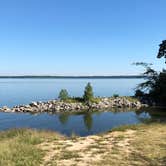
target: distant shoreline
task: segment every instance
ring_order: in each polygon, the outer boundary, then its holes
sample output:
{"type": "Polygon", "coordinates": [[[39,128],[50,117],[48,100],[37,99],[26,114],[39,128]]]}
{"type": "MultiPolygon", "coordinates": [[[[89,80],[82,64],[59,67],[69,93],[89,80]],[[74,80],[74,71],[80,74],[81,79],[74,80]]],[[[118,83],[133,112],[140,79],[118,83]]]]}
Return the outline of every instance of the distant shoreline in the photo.
{"type": "Polygon", "coordinates": [[[24,75],[26,76],[0,76],[0,79],[12,79],[10,78],[15,79],[135,79],[146,78],[145,76],[139,75],[132,75],[116,76],[28,76],[24,75]]]}

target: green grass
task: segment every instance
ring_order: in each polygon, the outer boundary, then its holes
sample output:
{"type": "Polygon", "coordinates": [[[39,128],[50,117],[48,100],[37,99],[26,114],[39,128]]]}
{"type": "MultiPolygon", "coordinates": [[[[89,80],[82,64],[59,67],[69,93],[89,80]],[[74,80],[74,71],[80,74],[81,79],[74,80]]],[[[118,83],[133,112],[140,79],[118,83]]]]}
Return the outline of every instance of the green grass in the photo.
{"type": "MultiPolygon", "coordinates": [[[[64,102],[69,103],[83,103],[81,104],[86,105],[86,103],[82,97],[70,97],[66,99],[65,98],[64,102]]],[[[114,100],[116,98],[122,98],[126,99],[131,102],[135,102],[140,101],[138,99],[134,97],[122,96],[115,95],[111,97],[108,97],[109,100],[114,100]]],[[[99,104],[98,103],[103,99],[100,97],[96,97],[92,98],[90,102],[93,103],[99,104]]]]}
{"type": "Polygon", "coordinates": [[[61,157],[60,155],[59,160],[66,160],[73,159],[77,159],[81,157],[77,152],[74,152],[65,150],[61,152],[61,157]]]}
{"type": "Polygon", "coordinates": [[[111,132],[118,131],[125,131],[130,129],[133,130],[139,130],[140,128],[143,124],[135,124],[133,125],[124,125],[117,127],[116,127],[111,130],[111,132]]]}
{"type": "Polygon", "coordinates": [[[9,130],[11,131],[3,132],[0,135],[0,165],[9,166],[34,166],[39,165],[44,154],[43,153],[43,152],[33,146],[42,142],[41,138],[36,136],[36,134],[31,134],[33,133],[29,130],[25,131],[26,130],[9,130]]]}
{"type": "Polygon", "coordinates": [[[12,129],[14,130],[9,130],[4,132],[0,132],[0,166],[39,166],[42,161],[43,155],[44,157],[44,152],[38,148],[37,149],[37,145],[41,143],[47,139],[48,140],[54,140],[58,137],[57,135],[50,132],[38,131],[27,129],[12,129]]]}
{"type": "Polygon", "coordinates": [[[7,141],[1,142],[0,147],[0,165],[3,166],[36,166],[40,164],[42,160],[41,160],[44,154],[43,152],[33,146],[34,145],[24,143],[17,140],[9,140],[11,141],[7,141]]]}

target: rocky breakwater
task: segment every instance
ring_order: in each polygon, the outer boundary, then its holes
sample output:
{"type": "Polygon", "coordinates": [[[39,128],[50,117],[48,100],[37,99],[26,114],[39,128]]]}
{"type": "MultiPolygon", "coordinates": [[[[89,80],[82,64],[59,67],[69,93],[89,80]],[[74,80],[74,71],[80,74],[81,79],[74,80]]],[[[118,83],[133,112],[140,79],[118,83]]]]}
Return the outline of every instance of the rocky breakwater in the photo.
{"type": "Polygon", "coordinates": [[[86,103],[78,102],[66,102],[57,100],[53,100],[45,102],[33,102],[27,105],[19,105],[12,108],[9,108],[5,106],[1,108],[0,109],[1,112],[21,112],[40,113],[45,112],[56,113],[73,111],[74,112],[78,112],[84,110],[91,110],[109,108],[117,108],[115,107],[121,108],[125,107],[130,108],[139,108],[143,106],[140,102],[136,100],[132,100],[125,97],[120,97],[116,98],[98,98],[98,102],[85,104],[86,103]]]}

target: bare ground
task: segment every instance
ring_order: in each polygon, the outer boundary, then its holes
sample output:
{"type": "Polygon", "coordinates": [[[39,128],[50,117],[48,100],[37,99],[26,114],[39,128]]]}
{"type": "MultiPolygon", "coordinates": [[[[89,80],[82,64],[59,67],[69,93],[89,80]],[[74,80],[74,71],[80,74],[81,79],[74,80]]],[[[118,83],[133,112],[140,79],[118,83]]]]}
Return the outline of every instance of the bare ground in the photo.
{"type": "Polygon", "coordinates": [[[103,165],[105,166],[109,165],[116,166],[159,166],[166,166],[166,124],[152,124],[150,125],[138,125],[138,127],[125,129],[124,130],[105,133],[100,135],[84,137],[63,138],[52,140],[54,141],[47,140],[36,146],[40,149],[45,152],[41,166],[95,166],[99,166],[103,165]]]}

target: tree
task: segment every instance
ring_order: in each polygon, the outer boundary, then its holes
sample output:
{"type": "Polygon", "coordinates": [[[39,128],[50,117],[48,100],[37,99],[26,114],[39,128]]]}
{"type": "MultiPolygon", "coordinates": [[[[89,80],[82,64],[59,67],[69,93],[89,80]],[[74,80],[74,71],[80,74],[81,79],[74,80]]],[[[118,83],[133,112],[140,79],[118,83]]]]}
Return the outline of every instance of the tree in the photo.
{"type": "Polygon", "coordinates": [[[163,71],[159,73],[158,78],[155,83],[149,94],[151,95],[151,96],[158,105],[166,105],[166,70],[163,70],[163,71]]]}
{"type": "Polygon", "coordinates": [[[138,90],[142,90],[144,92],[148,92],[152,90],[155,85],[159,75],[157,71],[156,72],[153,68],[149,67],[153,64],[150,64],[142,62],[136,62],[138,63],[133,63],[137,66],[143,66],[145,68],[145,72],[141,74],[146,77],[145,78],[146,80],[148,80],[138,85],[136,89],[138,90]]]}
{"type": "MultiPolygon", "coordinates": [[[[145,77],[146,81],[140,84],[139,85],[137,88],[136,95],[139,96],[141,95],[144,98],[145,97],[149,99],[149,100],[157,105],[161,106],[162,105],[166,105],[166,70],[165,70],[158,72],[151,68],[150,65],[152,64],[149,64],[141,62],[142,63],[134,63],[137,65],[143,65],[141,66],[145,67],[145,71],[143,74],[145,77]],[[144,92],[141,94],[140,93],[140,92],[144,92]],[[139,91],[142,90],[144,91],[139,91]],[[145,92],[147,93],[144,93],[145,92]]],[[[159,51],[157,57],[158,58],[165,57],[166,59],[166,40],[165,40],[158,46],[160,46],[159,51]]]]}
{"type": "Polygon", "coordinates": [[[93,93],[93,89],[90,83],[88,83],[85,88],[83,98],[85,102],[91,102],[93,99],[94,98],[93,93]]]}
{"type": "Polygon", "coordinates": [[[135,97],[138,97],[139,98],[144,96],[145,95],[144,92],[139,89],[138,88],[135,92],[135,97]]]}
{"type": "Polygon", "coordinates": [[[165,57],[166,59],[166,40],[163,40],[161,44],[158,46],[160,47],[159,50],[157,57],[158,58],[165,57]]]}
{"type": "Polygon", "coordinates": [[[68,93],[66,89],[62,89],[59,94],[59,98],[58,96],[59,99],[64,101],[68,99],[69,97],[68,93]]]}

